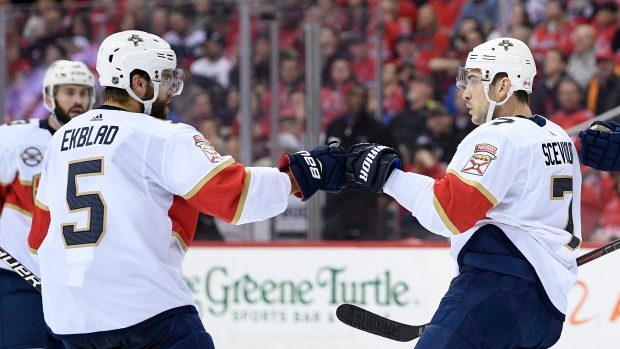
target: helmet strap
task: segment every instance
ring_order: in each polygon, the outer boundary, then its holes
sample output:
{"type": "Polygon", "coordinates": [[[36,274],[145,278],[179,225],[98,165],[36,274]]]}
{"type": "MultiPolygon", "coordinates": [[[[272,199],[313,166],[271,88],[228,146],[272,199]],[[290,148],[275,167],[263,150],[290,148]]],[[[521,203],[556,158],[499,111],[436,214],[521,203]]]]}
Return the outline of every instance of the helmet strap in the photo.
{"type": "Polygon", "coordinates": [[[150,114],[152,110],[152,105],[157,98],[159,93],[159,83],[153,83],[154,89],[154,94],[153,98],[147,101],[145,101],[138,97],[135,93],[130,87],[126,88],[126,90],[131,97],[144,105],[144,114],[149,115],[151,115],[150,114]]]}
{"type": "Polygon", "coordinates": [[[514,91],[514,86],[511,85],[508,92],[506,97],[502,102],[498,103],[490,99],[489,95],[488,95],[490,83],[488,84],[484,83],[484,90],[485,96],[487,100],[490,104],[488,110],[486,118],[485,123],[490,122],[493,118],[494,111],[496,106],[505,104],[512,95],[514,91]]]}

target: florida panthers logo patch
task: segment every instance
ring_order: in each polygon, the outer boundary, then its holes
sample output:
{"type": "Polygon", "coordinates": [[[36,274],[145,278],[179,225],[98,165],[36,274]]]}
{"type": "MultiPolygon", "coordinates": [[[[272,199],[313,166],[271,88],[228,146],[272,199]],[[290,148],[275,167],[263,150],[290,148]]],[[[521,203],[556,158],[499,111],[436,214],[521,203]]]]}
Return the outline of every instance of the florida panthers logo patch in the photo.
{"type": "Polygon", "coordinates": [[[461,171],[465,173],[481,176],[484,174],[491,162],[497,158],[495,155],[497,148],[489,144],[479,144],[475,146],[474,153],[465,165],[461,171]]]}
{"type": "Polygon", "coordinates": [[[194,136],[195,145],[200,148],[211,162],[218,162],[224,160],[221,156],[208,141],[204,138],[198,135],[194,136]]]}

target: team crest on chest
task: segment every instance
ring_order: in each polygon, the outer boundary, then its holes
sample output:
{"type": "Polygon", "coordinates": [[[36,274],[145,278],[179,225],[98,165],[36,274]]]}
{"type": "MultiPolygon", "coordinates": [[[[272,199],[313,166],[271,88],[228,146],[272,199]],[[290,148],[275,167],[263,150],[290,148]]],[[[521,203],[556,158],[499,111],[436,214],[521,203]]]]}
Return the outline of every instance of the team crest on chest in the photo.
{"type": "Polygon", "coordinates": [[[491,161],[496,159],[498,157],[495,156],[497,149],[495,146],[488,144],[477,144],[475,147],[474,153],[465,165],[461,171],[462,172],[475,175],[482,176],[490,165],[491,161]]]}
{"type": "Polygon", "coordinates": [[[194,137],[195,145],[202,150],[211,162],[218,162],[224,160],[221,156],[207,140],[201,136],[195,135],[194,137]]]}

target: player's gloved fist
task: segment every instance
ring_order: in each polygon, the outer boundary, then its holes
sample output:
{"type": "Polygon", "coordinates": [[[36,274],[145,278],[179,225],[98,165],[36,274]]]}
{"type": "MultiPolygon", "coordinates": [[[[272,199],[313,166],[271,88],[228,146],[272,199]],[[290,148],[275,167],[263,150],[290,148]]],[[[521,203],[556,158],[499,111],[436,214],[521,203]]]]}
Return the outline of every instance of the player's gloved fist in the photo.
{"type": "Polygon", "coordinates": [[[583,164],[592,168],[605,171],[620,171],[620,124],[613,122],[594,121],[590,128],[580,132],[579,136],[581,143],[581,149],[580,158],[583,164]]]}
{"type": "Polygon", "coordinates": [[[290,170],[300,190],[295,196],[300,197],[302,201],[306,201],[319,190],[335,193],[339,191],[346,186],[345,175],[346,154],[343,147],[339,146],[337,142],[331,142],[327,145],[321,145],[309,151],[301,151],[293,154],[285,153],[281,158],[278,167],[280,171],[284,172],[290,170]]]}
{"type": "Polygon", "coordinates": [[[392,171],[397,168],[400,169],[402,165],[402,161],[399,154],[395,149],[374,143],[358,143],[347,150],[346,175],[346,180],[352,189],[359,189],[366,187],[377,193],[382,193],[384,185],[392,171]]]}

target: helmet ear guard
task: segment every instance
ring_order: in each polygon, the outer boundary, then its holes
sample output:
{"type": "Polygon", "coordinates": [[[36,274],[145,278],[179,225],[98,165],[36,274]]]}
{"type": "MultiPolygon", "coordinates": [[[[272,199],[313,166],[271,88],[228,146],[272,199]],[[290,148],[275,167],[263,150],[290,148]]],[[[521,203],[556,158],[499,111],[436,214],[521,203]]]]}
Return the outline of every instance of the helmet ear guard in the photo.
{"type": "Polygon", "coordinates": [[[136,30],[130,30],[113,34],[106,38],[102,43],[98,51],[96,68],[99,74],[99,82],[102,87],[111,87],[125,89],[133,99],[144,104],[144,113],[150,115],[152,104],[157,98],[160,91],[175,95],[181,94],[183,86],[183,71],[176,68],[177,63],[176,54],[165,40],[156,35],[136,30]],[[138,69],[146,72],[154,86],[154,95],[151,100],[143,101],[131,90],[130,82],[131,72],[138,69]],[[167,85],[164,81],[166,77],[171,78],[167,85]]]}
{"type": "Polygon", "coordinates": [[[62,85],[82,85],[90,88],[90,100],[88,109],[92,108],[95,102],[95,80],[94,76],[88,67],[84,63],[79,61],[57,60],[51,64],[45,73],[43,80],[42,93],[44,98],[49,97],[51,101],[51,106],[44,102],[44,106],[50,113],[57,124],[63,125],[56,117],[55,112],[55,87],[62,85]]]}

